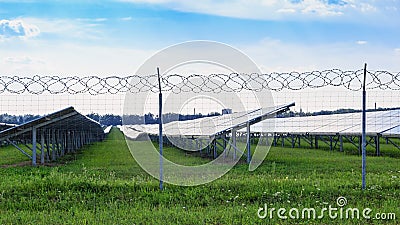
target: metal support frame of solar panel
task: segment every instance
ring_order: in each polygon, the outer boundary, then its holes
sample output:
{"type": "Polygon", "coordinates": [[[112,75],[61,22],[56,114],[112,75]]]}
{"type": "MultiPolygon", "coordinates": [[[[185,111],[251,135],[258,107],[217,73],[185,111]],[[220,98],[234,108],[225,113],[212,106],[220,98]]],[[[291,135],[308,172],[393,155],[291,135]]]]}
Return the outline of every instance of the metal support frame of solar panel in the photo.
{"type": "Polygon", "coordinates": [[[55,112],[18,126],[10,128],[0,132],[0,141],[2,142],[6,141],[13,146],[32,159],[32,164],[36,166],[36,154],[38,145],[40,145],[40,150],[41,163],[44,163],[45,151],[47,151],[46,158],[48,162],[50,157],[54,160],[57,158],[56,151],[61,151],[61,155],[70,152],[74,152],[85,144],[88,144],[93,142],[102,140],[104,137],[104,132],[99,123],[77,112],[73,107],[70,107],[65,109],[55,112]],[[18,144],[23,145],[33,152],[31,156],[21,148],[18,144]],[[26,144],[28,142],[32,142],[32,147],[26,144]],[[49,155],[51,152],[52,156],[49,155]]]}

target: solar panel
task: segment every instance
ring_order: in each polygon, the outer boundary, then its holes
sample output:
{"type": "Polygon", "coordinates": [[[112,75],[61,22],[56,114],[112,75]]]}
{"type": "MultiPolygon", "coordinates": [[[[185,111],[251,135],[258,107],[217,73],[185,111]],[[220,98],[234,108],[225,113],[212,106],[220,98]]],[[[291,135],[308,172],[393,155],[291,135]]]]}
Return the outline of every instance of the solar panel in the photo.
{"type": "Polygon", "coordinates": [[[0,131],[1,131],[14,127],[18,125],[15,124],[10,124],[4,123],[0,123],[0,131]]]}
{"type": "MultiPolygon", "coordinates": [[[[327,119],[331,122],[315,129],[310,132],[311,134],[324,135],[335,135],[341,132],[342,131],[354,126],[355,126],[361,122],[361,113],[348,113],[344,114],[326,115],[327,119]]],[[[325,121],[321,121],[322,124],[325,121]]]]}
{"type": "Polygon", "coordinates": [[[79,113],[72,107],[68,107],[68,108],[55,112],[31,121],[2,131],[0,133],[0,141],[5,140],[8,138],[18,138],[18,136],[26,136],[31,134],[33,128],[49,129],[68,130],[90,130],[94,132],[103,132],[99,123],[79,113]]]}
{"type": "MultiPolygon", "coordinates": [[[[400,110],[391,110],[393,111],[389,111],[371,112],[367,113],[366,126],[366,131],[367,135],[376,135],[381,133],[387,130],[389,130],[396,126],[400,125],[400,110]]],[[[362,128],[361,124],[360,122],[356,124],[356,125],[341,131],[340,130],[340,134],[347,135],[357,135],[361,134],[362,128]]]]}
{"type": "Polygon", "coordinates": [[[395,127],[382,133],[382,136],[387,137],[400,137],[400,126],[396,126],[398,127],[395,127]]]}
{"type": "MultiPolygon", "coordinates": [[[[337,114],[339,115],[323,115],[319,116],[299,117],[277,118],[265,120],[260,123],[255,124],[251,127],[251,131],[261,133],[265,132],[266,133],[284,133],[307,134],[313,132],[320,129],[324,130],[323,132],[332,132],[332,128],[330,126],[334,124],[345,116],[337,114]]],[[[243,128],[240,132],[247,132],[243,128]]]]}
{"type": "MultiPolygon", "coordinates": [[[[361,112],[359,113],[350,113],[301,117],[277,118],[265,120],[251,126],[251,131],[257,133],[273,133],[296,134],[330,135],[335,135],[339,134],[344,135],[361,135],[361,112]]],[[[388,111],[367,112],[367,135],[376,135],[382,133],[387,135],[391,133],[395,135],[398,130],[396,127],[400,125],[400,110],[392,110],[388,111]]],[[[240,132],[247,132],[243,128],[240,132]]]]}
{"type": "MultiPolygon", "coordinates": [[[[361,119],[362,115],[360,111],[359,113],[352,113],[325,115],[301,117],[277,118],[269,118],[257,123],[252,123],[251,128],[251,132],[256,133],[272,133],[295,134],[328,135],[352,135],[357,136],[361,135],[361,119]]],[[[278,108],[283,107],[289,107],[287,105],[277,107],[268,109],[262,109],[219,116],[185,121],[175,121],[164,125],[164,134],[171,136],[210,136],[225,132],[234,128],[240,129],[237,132],[246,132],[244,124],[257,118],[267,115],[278,108]]],[[[366,112],[367,120],[367,135],[374,136],[380,134],[383,136],[400,136],[400,110],[390,110],[386,111],[366,112]]],[[[158,135],[158,124],[150,125],[133,125],[127,126],[124,130],[125,135],[133,138],[137,138],[144,133],[154,135],[158,135]]]]}
{"type": "Polygon", "coordinates": [[[111,130],[113,126],[107,126],[106,128],[105,126],[104,133],[107,134],[111,131],[111,130]]]}
{"type": "MultiPolygon", "coordinates": [[[[208,117],[185,121],[176,121],[164,124],[163,133],[168,136],[187,136],[198,137],[205,136],[209,137],[227,132],[233,129],[242,129],[248,122],[253,124],[267,118],[273,117],[278,113],[286,110],[290,107],[294,105],[294,103],[283,105],[268,108],[264,108],[248,111],[235,113],[212,117],[208,117]]],[[[158,124],[151,124],[149,125],[134,125],[124,126],[124,134],[129,137],[134,139],[139,137],[143,133],[155,135],[158,135],[158,124]]]]}

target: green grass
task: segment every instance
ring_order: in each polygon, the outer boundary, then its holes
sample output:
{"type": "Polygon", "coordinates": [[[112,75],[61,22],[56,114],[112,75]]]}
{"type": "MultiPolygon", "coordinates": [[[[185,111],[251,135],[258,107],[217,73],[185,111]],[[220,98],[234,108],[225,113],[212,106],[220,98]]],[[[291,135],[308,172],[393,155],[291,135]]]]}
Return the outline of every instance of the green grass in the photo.
{"type": "Polygon", "coordinates": [[[12,146],[4,146],[0,148],[0,166],[5,165],[11,165],[22,162],[27,160],[28,158],[12,146]]]}
{"type": "MultiPolygon", "coordinates": [[[[256,211],[266,203],[270,207],[301,208],[308,207],[322,208],[328,204],[336,207],[336,200],[340,195],[347,198],[349,207],[370,208],[375,212],[393,212],[400,218],[400,159],[384,157],[367,157],[367,190],[361,191],[361,160],[359,156],[345,154],[335,151],[308,149],[272,148],[263,164],[255,171],[249,172],[246,163],[240,163],[222,178],[208,184],[194,187],[183,187],[165,184],[165,191],[158,191],[158,182],[139,167],[129,152],[122,134],[117,129],[113,129],[105,141],[88,146],[78,153],[65,158],[54,167],[22,167],[0,168],[0,224],[382,224],[400,224],[399,219],[387,221],[369,220],[320,219],[312,220],[281,220],[276,216],[272,219],[259,219],[256,211]]],[[[172,148],[166,148],[164,152],[167,158],[175,162],[188,165],[208,162],[209,160],[172,148]]],[[[0,148],[0,165],[12,164],[25,159],[23,155],[13,148],[0,148]]]]}
{"type": "MultiPolygon", "coordinates": [[[[387,144],[385,138],[380,137],[380,155],[389,157],[400,158],[400,149],[399,149],[389,142],[387,144]]],[[[345,138],[343,138],[343,153],[350,155],[359,155],[358,145],[359,141],[359,137],[356,137],[354,141],[353,141],[357,146],[353,144],[345,138]]],[[[368,156],[376,156],[376,150],[373,141],[367,136],[368,143],[366,148],[368,156]],[[372,145],[368,142],[372,142],[372,145]]],[[[320,140],[318,141],[319,145],[318,149],[325,150],[330,150],[329,139],[325,137],[327,143],[320,140]]],[[[339,151],[340,147],[339,137],[334,137],[333,142],[333,151],[339,151]]],[[[308,149],[311,148],[310,143],[301,138],[300,141],[300,148],[308,149]]],[[[284,146],[287,148],[291,148],[292,146],[291,141],[291,137],[289,136],[285,138],[284,146]]],[[[400,146],[400,139],[389,139],[397,145],[400,146]]],[[[282,139],[277,140],[277,146],[282,147],[282,139]]],[[[298,139],[295,139],[295,148],[299,148],[298,139]]],[[[259,138],[254,138],[252,143],[257,143],[259,138]]],[[[264,138],[261,142],[265,142],[264,138]]]]}

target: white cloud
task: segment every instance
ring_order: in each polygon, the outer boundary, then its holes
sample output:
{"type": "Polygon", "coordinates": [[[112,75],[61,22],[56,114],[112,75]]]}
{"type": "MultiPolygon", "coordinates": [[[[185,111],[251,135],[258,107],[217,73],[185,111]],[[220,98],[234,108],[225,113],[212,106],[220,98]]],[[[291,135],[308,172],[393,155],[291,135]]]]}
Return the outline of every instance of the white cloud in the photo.
{"type": "Polygon", "coordinates": [[[277,13],[296,13],[296,10],[295,9],[287,8],[283,8],[278,10],[277,9],[277,13]]]}
{"type": "Polygon", "coordinates": [[[60,43],[55,43],[40,41],[36,41],[34,45],[22,48],[8,48],[3,45],[16,45],[19,43],[0,43],[0,66],[3,74],[20,75],[33,75],[37,74],[46,75],[74,75],[81,76],[96,75],[100,76],[111,75],[130,75],[134,74],[141,64],[149,57],[157,51],[155,50],[141,50],[135,49],[100,46],[92,46],[76,43],[72,44],[60,43]]]}
{"type": "Polygon", "coordinates": [[[106,18],[79,18],[75,20],[78,20],[76,21],[91,22],[103,22],[109,20],[106,18]]]}
{"type": "Polygon", "coordinates": [[[42,59],[30,57],[31,56],[22,55],[19,55],[15,56],[5,57],[3,61],[10,66],[15,66],[32,65],[36,64],[38,65],[42,65],[46,63],[42,60],[42,59]]]}
{"type": "Polygon", "coordinates": [[[369,42],[362,40],[360,40],[356,42],[358,45],[364,45],[368,43],[369,42]]]}
{"type": "Polygon", "coordinates": [[[369,12],[373,12],[379,10],[376,7],[368,3],[361,3],[360,5],[360,9],[361,11],[366,13],[369,12]]]}
{"type": "Polygon", "coordinates": [[[240,49],[250,56],[261,68],[263,72],[280,72],[320,70],[336,68],[344,70],[356,70],[362,68],[364,63],[368,63],[371,70],[379,70],[400,71],[400,66],[398,63],[400,59],[400,49],[397,50],[398,54],[394,53],[393,48],[386,48],[382,46],[366,45],[361,48],[351,43],[335,43],[314,45],[294,43],[288,43],[274,39],[267,38],[260,42],[249,45],[240,46],[240,49]]]}
{"type": "Polygon", "coordinates": [[[320,16],[335,15],[339,14],[338,10],[345,7],[338,5],[330,5],[318,0],[304,0],[298,3],[293,3],[288,0],[281,1],[273,0],[245,0],[223,1],[210,0],[198,1],[174,0],[121,0],[121,1],[137,3],[159,4],[181,11],[185,11],[202,13],[233,17],[258,18],[279,18],[281,13],[293,13],[297,12],[303,14],[318,15],[320,16]]]}
{"type": "Polygon", "coordinates": [[[394,1],[388,0],[377,1],[373,0],[364,0],[360,1],[350,0],[342,0],[337,2],[324,0],[302,0],[298,1],[286,0],[276,1],[278,0],[234,0],[230,1],[210,0],[195,1],[179,0],[116,0],[119,1],[146,4],[157,4],[174,10],[188,12],[202,13],[222,16],[243,18],[260,19],[291,19],[330,18],[335,18],[342,17],[347,20],[348,18],[362,20],[359,16],[363,16],[363,19],[372,17],[371,13],[375,13],[384,10],[388,7],[394,7],[398,4],[394,1]]]}
{"type": "Polygon", "coordinates": [[[97,39],[103,35],[98,29],[94,28],[100,25],[99,23],[108,20],[103,18],[89,19],[53,19],[31,18],[24,18],[24,20],[30,23],[35,24],[41,28],[41,34],[47,34],[56,35],[62,38],[72,38],[76,40],[81,39],[87,39],[91,40],[93,39],[97,39]]]}
{"type": "Polygon", "coordinates": [[[12,64],[28,64],[32,63],[33,60],[29,57],[25,56],[21,56],[17,57],[7,57],[3,60],[7,63],[12,64]]]}
{"type": "Polygon", "coordinates": [[[22,38],[29,38],[34,37],[40,34],[40,31],[38,27],[34,25],[28,24],[24,22],[21,20],[0,20],[0,38],[11,38],[15,37],[22,38]]]}
{"type": "Polygon", "coordinates": [[[394,50],[397,55],[400,55],[400,48],[397,48],[395,49],[394,50]]]}
{"type": "Polygon", "coordinates": [[[130,17],[123,17],[119,19],[122,21],[130,21],[134,18],[130,17]]]}

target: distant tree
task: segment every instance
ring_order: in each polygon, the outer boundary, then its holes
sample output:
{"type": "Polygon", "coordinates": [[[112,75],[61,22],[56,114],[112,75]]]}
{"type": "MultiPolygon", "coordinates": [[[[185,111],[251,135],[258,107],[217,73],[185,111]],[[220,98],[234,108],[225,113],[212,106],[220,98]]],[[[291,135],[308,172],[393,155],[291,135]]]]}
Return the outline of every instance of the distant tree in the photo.
{"type": "Polygon", "coordinates": [[[92,113],[87,115],[85,115],[93,120],[98,122],[100,117],[99,114],[96,113],[92,113]]]}
{"type": "Polygon", "coordinates": [[[155,118],[154,119],[154,114],[153,114],[149,112],[150,113],[145,114],[144,117],[145,124],[156,124],[157,122],[155,118]]]}

